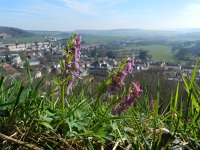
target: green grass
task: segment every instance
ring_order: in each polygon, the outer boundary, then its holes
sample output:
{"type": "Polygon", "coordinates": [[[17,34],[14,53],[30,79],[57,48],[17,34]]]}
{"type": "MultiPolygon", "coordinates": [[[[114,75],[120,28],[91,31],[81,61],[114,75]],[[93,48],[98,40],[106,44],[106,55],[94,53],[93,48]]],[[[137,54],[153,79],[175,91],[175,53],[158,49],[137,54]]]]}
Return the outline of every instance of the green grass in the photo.
{"type": "Polygon", "coordinates": [[[188,94],[188,98],[183,100],[179,100],[179,82],[177,85],[176,92],[171,98],[168,111],[163,112],[159,112],[159,107],[162,102],[159,101],[160,94],[158,81],[156,103],[154,109],[150,110],[148,94],[143,100],[137,101],[136,99],[134,106],[120,115],[112,115],[110,112],[121,99],[126,91],[122,92],[120,97],[116,92],[113,98],[103,103],[102,99],[111,80],[109,79],[105,82],[100,83],[96,91],[90,96],[86,94],[89,89],[90,85],[89,81],[84,84],[80,81],[73,89],[71,95],[65,98],[65,116],[62,116],[63,112],[61,108],[61,99],[59,91],[59,86],[52,82],[51,83],[52,90],[42,90],[42,86],[44,82],[45,77],[37,81],[32,77],[29,69],[27,69],[28,79],[28,83],[25,83],[13,77],[0,77],[0,144],[0,148],[5,149],[9,147],[14,148],[14,142],[17,147],[21,146],[29,149],[33,146],[35,150],[40,148],[49,149],[58,149],[62,148],[69,149],[99,149],[103,147],[106,149],[112,149],[116,147],[126,148],[128,145],[137,149],[171,149],[173,140],[176,138],[182,142],[188,142],[192,143],[191,148],[198,149],[200,143],[199,138],[199,132],[198,128],[200,124],[199,119],[199,102],[200,88],[194,81],[198,65],[197,63],[190,81],[183,78],[186,90],[188,94]],[[13,133],[18,133],[13,137],[9,138],[13,133]],[[83,88],[79,92],[79,87],[83,88]],[[165,131],[169,129],[169,133],[165,131]]]}
{"type": "MultiPolygon", "coordinates": [[[[147,149],[151,150],[172,149],[174,139],[179,140],[181,146],[188,142],[187,146],[193,149],[200,149],[200,136],[199,132],[200,122],[200,102],[199,98],[200,92],[200,88],[195,82],[195,77],[197,72],[198,60],[193,73],[190,79],[182,78],[187,94],[187,99],[179,99],[179,84],[177,84],[176,93],[169,97],[170,103],[163,113],[159,110],[162,103],[160,100],[160,84],[158,78],[157,89],[157,95],[155,99],[155,106],[150,109],[150,99],[151,95],[147,95],[144,89],[144,99],[139,99],[134,96],[134,105],[119,115],[112,115],[112,110],[122,105],[121,101],[128,97],[129,92],[135,95],[136,89],[130,85],[125,85],[132,89],[128,91],[124,86],[120,87],[116,85],[118,92],[111,93],[108,89],[113,82],[113,78],[117,78],[126,63],[122,64],[119,68],[119,74],[114,74],[108,77],[108,79],[96,85],[96,89],[91,93],[92,79],[82,81],[80,80],[74,85],[70,95],[65,95],[62,88],[68,86],[70,78],[66,78],[65,61],[61,61],[62,70],[61,74],[55,77],[54,80],[48,82],[48,74],[40,79],[34,79],[26,62],[27,79],[20,80],[13,76],[0,76],[0,149],[8,149],[24,148],[37,150],[44,149],[123,149],[147,149]],[[109,92],[111,97],[106,97],[109,92]]],[[[74,46],[68,43],[68,46],[74,46]]],[[[75,42],[72,38],[70,41],[75,42]]]]}
{"type": "Polygon", "coordinates": [[[171,37],[166,39],[168,40],[166,41],[173,42],[181,42],[179,41],[183,42],[190,41],[195,41],[199,39],[197,38],[191,38],[187,37],[189,38],[184,37],[186,38],[182,37],[171,37]]]}
{"type": "Polygon", "coordinates": [[[146,96],[144,100],[136,101],[132,108],[120,115],[112,116],[110,112],[113,108],[113,104],[112,101],[102,102],[101,100],[104,93],[105,85],[106,84],[102,83],[92,97],[85,94],[89,85],[84,85],[80,82],[77,86],[83,86],[83,89],[80,93],[75,86],[73,92],[66,98],[67,104],[65,107],[66,116],[63,118],[60,106],[61,105],[57,86],[50,85],[54,88],[49,91],[42,91],[41,87],[44,81],[43,78],[34,84],[31,75],[28,83],[24,83],[14,77],[0,78],[0,148],[5,149],[9,147],[13,148],[21,146],[30,149],[32,145],[36,149],[40,148],[49,149],[84,149],[99,149],[103,147],[106,149],[113,149],[114,147],[123,148],[130,146],[131,148],[135,147],[137,149],[163,149],[167,148],[171,149],[174,137],[182,142],[192,142],[192,149],[199,149],[199,134],[198,126],[200,125],[199,121],[199,102],[198,95],[200,92],[198,85],[196,85],[194,81],[195,71],[190,83],[184,79],[186,89],[188,93],[187,106],[186,112],[181,110],[185,110],[185,106],[181,103],[179,109],[178,106],[179,83],[177,86],[176,93],[172,96],[169,110],[165,112],[159,112],[159,105],[163,102],[159,102],[159,82],[158,85],[158,90],[155,108],[150,111],[148,96],[146,96]],[[10,138],[6,137],[12,135],[13,133],[17,133],[14,137],[10,138]],[[169,130],[171,133],[165,133],[164,129],[169,130]],[[7,81],[11,82],[6,86],[7,81]]]}
{"type": "Polygon", "coordinates": [[[135,46],[125,47],[122,49],[129,50],[133,49],[137,50],[142,49],[147,50],[151,53],[149,54],[153,57],[151,59],[155,61],[161,61],[170,62],[174,62],[175,60],[173,59],[173,55],[172,50],[171,52],[172,47],[167,45],[148,45],[144,46],[135,46]]]}
{"type": "Polygon", "coordinates": [[[90,45],[89,44],[104,43],[116,41],[120,41],[124,39],[124,37],[110,36],[96,35],[86,35],[85,37],[83,36],[85,42],[86,40],[86,44],[90,45]]]}

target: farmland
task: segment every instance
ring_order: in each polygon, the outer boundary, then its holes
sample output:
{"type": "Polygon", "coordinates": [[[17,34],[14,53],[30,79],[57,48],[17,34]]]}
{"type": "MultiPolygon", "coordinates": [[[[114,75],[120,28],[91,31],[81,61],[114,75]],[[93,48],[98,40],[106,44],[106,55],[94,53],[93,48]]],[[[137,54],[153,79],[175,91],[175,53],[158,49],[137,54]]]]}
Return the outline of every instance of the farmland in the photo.
{"type": "Polygon", "coordinates": [[[151,55],[151,59],[154,61],[158,61],[173,62],[175,61],[173,57],[172,46],[167,45],[151,44],[153,45],[137,46],[127,46],[123,47],[120,51],[129,50],[133,50],[131,49],[138,50],[148,50],[150,55],[151,55]]]}

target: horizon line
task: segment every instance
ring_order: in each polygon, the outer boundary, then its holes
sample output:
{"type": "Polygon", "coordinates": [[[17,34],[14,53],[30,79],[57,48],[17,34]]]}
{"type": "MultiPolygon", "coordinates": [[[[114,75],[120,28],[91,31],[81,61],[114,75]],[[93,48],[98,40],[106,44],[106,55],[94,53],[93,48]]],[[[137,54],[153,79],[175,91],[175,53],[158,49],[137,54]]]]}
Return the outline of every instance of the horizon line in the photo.
{"type": "Polygon", "coordinates": [[[167,31],[165,32],[169,31],[168,32],[172,31],[170,32],[176,31],[191,30],[195,30],[200,29],[200,28],[179,28],[163,29],[153,29],[137,28],[117,28],[101,29],[83,29],[79,28],[81,29],[65,30],[55,30],[51,29],[53,30],[37,29],[25,29],[20,27],[6,26],[0,26],[0,27],[4,27],[13,28],[19,29],[27,31],[42,31],[46,32],[44,31],[49,32],[68,32],[83,31],[103,31],[118,30],[139,30],[154,31],[167,31]]]}

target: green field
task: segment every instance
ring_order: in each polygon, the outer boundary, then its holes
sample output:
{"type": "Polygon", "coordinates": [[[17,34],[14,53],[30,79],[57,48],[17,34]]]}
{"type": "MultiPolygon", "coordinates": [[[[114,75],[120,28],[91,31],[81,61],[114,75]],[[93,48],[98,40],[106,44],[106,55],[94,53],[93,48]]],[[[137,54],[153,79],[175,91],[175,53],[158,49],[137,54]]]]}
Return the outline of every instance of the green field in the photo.
{"type": "Polygon", "coordinates": [[[148,50],[150,55],[152,56],[151,59],[155,61],[161,61],[170,62],[174,62],[175,60],[173,59],[173,55],[172,50],[171,52],[172,47],[167,45],[148,45],[144,46],[135,46],[123,47],[124,50],[132,50],[130,49],[138,50],[142,49],[144,50],[148,50]]]}
{"type": "Polygon", "coordinates": [[[124,37],[113,36],[109,36],[97,35],[86,35],[84,36],[85,35],[82,36],[84,40],[86,43],[87,44],[92,44],[101,43],[105,43],[109,42],[118,41],[118,42],[124,39],[124,37]]]}

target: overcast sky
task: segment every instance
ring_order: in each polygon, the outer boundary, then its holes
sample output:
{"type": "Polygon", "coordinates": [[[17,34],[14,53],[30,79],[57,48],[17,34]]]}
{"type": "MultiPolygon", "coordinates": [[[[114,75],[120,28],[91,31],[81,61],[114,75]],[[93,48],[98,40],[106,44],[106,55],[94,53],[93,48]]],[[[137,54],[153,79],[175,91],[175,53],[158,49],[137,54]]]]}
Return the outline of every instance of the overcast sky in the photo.
{"type": "Polygon", "coordinates": [[[183,28],[200,28],[200,0],[0,0],[0,26],[5,26],[16,27],[24,29],[37,30],[48,30],[69,31],[77,29],[108,29],[129,28],[152,29],[165,30],[183,28]]]}

